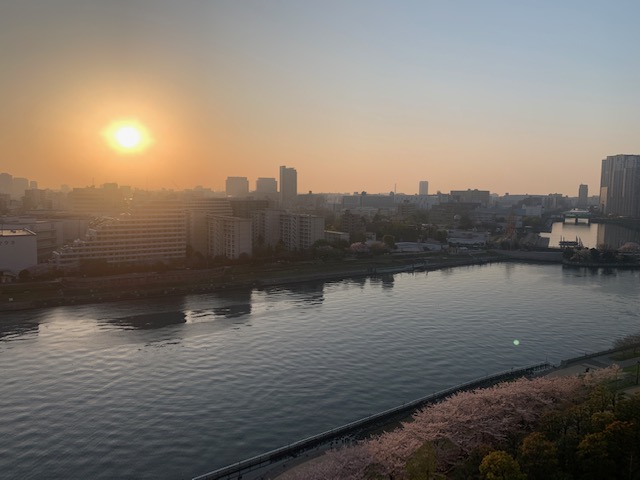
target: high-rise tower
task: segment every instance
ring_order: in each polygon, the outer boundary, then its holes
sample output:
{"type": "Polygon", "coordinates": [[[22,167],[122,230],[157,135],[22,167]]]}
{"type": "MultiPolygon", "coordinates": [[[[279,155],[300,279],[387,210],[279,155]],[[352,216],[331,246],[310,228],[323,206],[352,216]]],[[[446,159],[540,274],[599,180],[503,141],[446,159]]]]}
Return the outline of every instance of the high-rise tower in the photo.
{"type": "Polygon", "coordinates": [[[621,155],[607,156],[602,162],[600,196],[601,209],[604,214],[624,216],[640,218],[640,155],[621,155]]]}
{"type": "Polygon", "coordinates": [[[280,201],[284,204],[292,201],[296,199],[297,193],[297,171],[293,168],[289,168],[285,166],[280,166],[280,201]]]}
{"type": "Polygon", "coordinates": [[[579,185],[578,196],[578,201],[577,206],[581,208],[586,208],[588,205],[588,185],[584,184],[579,185]]]}

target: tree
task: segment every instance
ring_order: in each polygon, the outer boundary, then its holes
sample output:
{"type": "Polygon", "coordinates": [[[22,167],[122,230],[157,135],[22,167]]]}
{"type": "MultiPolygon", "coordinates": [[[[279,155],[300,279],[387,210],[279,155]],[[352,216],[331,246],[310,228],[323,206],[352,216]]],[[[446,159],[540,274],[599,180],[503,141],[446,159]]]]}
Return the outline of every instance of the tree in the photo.
{"type": "Polygon", "coordinates": [[[380,242],[374,242],[369,246],[370,252],[374,255],[381,255],[389,252],[389,247],[387,244],[380,242]]]}
{"type": "Polygon", "coordinates": [[[27,282],[31,280],[32,276],[29,270],[25,269],[19,272],[19,280],[22,282],[27,282]]]}
{"type": "Polygon", "coordinates": [[[613,476],[613,463],[608,455],[607,440],[603,432],[585,435],[580,442],[577,449],[579,459],[582,472],[582,478],[588,479],[599,480],[612,479],[617,477],[613,476]]]}
{"type": "Polygon", "coordinates": [[[521,471],[518,462],[510,455],[506,452],[502,451],[494,451],[487,455],[483,460],[480,466],[480,473],[488,480],[525,480],[526,476],[521,471]]]}
{"type": "Polygon", "coordinates": [[[167,265],[163,262],[163,261],[159,260],[153,263],[152,270],[158,273],[162,273],[167,271],[168,269],[167,265]]]}
{"type": "Polygon", "coordinates": [[[448,234],[447,230],[437,230],[434,235],[434,239],[439,242],[441,243],[445,243],[447,242],[448,234]]]}
{"type": "Polygon", "coordinates": [[[602,253],[601,257],[603,261],[608,263],[612,263],[616,262],[616,253],[613,249],[607,249],[602,252],[602,253]]]}
{"type": "MultiPolygon", "coordinates": [[[[541,377],[530,380],[525,378],[483,389],[459,392],[441,402],[432,404],[414,414],[411,422],[403,423],[402,428],[383,433],[351,448],[327,453],[321,460],[300,471],[296,478],[308,480],[334,478],[405,478],[412,473],[420,475],[419,465],[426,465],[430,473],[429,447],[423,447],[427,443],[432,445],[439,471],[455,472],[455,478],[472,478],[479,473],[468,472],[468,465],[454,471],[452,467],[488,448],[501,448],[515,434],[538,423],[545,412],[565,406],[568,400],[575,401],[584,400],[589,391],[584,387],[608,380],[616,373],[615,369],[599,369],[597,375],[566,377],[541,377]],[[370,464],[375,464],[375,468],[367,470],[370,464]]],[[[487,460],[483,474],[485,479],[525,479],[518,463],[510,455],[504,453],[487,460]],[[502,477],[505,472],[512,476],[502,477]]],[[[558,422],[547,421],[544,426],[550,433],[546,438],[565,443],[574,456],[578,437],[573,429],[576,420],[566,410],[564,416],[557,416],[558,422]]],[[[541,440],[536,448],[550,457],[552,449],[541,440]]],[[[482,465],[483,461],[474,460],[475,465],[482,465]]],[[[529,446],[533,452],[535,444],[529,446]]]]}
{"type": "Polygon", "coordinates": [[[461,215],[459,224],[459,228],[463,230],[469,230],[474,227],[473,226],[473,222],[468,214],[465,214],[467,213],[461,215]]]}
{"type": "Polygon", "coordinates": [[[554,443],[545,438],[544,434],[540,432],[533,432],[524,439],[520,448],[518,459],[523,471],[525,472],[529,480],[548,480],[553,478],[558,471],[557,448],[554,443]]]}
{"type": "Polygon", "coordinates": [[[406,468],[409,480],[437,480],[445,477],[437,473],[437,461],[435,449],[432,442],[425,442],[422,446],[415,451],[407,461],[406,468]]]}
{"type": "Polygon", "coordinates": [[[395,239],[393,235],[384,235],[382,239],[382,241],[387,247],[391,249],[395,248],[395,239]]]}
{"type": "Polygon", "coordinates": [[[82,259],[80,262],[80,272],[85,275],[92,276],[106,275],[110,273],[112,269],[112,266],[108,264],[106,260],[102,259],[82,259]]]}

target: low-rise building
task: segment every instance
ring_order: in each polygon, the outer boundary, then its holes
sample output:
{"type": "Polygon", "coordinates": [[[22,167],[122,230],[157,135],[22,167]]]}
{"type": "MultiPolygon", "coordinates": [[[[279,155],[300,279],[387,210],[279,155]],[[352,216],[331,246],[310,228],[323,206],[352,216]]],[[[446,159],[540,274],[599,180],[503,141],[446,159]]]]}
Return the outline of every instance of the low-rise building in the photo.
{"type": "Polygon", "coordinates": [[[334,231],[324,230],[324,239],[329,242],[336,242],[340,241],[349,242],[350,238],[350,234],[347,232],[334,231]]]}
{"type": "Polygon", "coordinates": [[[37,242],[35,233],[27,229],[2,229],[0,232],[0,271],[8,271],[16,275],[21,271],[37,264],[37,242]]]}
{"type": "Polygon", "coordinates": [[[0,217],[2,228],[12,230],[25,229],[31,231],[36,235],[37,249],[37,263],[44,263],[49,261],[54,251],[64,245],[63,236],[64,229],[62,220],[51,220],[37,219],[33,217],[0,217]]]}

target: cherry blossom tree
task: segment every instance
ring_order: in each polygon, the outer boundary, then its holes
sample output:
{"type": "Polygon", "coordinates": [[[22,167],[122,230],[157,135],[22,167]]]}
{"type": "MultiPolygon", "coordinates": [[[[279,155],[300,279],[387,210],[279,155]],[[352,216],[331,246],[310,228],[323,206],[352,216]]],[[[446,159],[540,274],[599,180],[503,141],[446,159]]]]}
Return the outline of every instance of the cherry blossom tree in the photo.
{"type": "Polygon", "coordinates": [[[524,378],[473,391],[460,392],[438,403],[432,404],[416,412],[410,422],[403,423],[401,428],[376,436],[355,446],[328,452],[307,469],[299,469],[295,476],[288,476],[286,480],[374,479],[378,478],[397,479],[408,479],[407,464],[426,443],[432,446],[440,472],[446,470],[483,446],[496,447],[504,444],[514,434],[529,433],[531,426],[553,407],[579,399],[585,398],[589,390],[600,383],[619,375],[616,368],[600,370],[583,376],[524,378]]]}

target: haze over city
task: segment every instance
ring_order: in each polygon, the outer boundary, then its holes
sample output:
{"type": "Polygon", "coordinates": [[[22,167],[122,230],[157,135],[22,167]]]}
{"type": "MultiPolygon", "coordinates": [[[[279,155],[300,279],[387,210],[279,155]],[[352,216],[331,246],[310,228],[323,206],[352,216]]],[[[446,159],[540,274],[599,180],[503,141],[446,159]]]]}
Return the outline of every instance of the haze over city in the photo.
{"type": "Polygon", "coordinates": [[[196,184],[222,191],[227,176],[276,177],[279,165],[293,165],[298,171],[298,191],[330,192],[368,191],[417,193],[417,180],[429,179],[430,191],[477,188],[499,193],[561,193],[575,195],[577,184],[599,185],[600,161],[608,155],[638,152],[640,62],[636,50],[636,22],[640,12],[637,2],[540,2],[525,4],[502,1],[441,3],[431,2],[327,1],[217,2],[150,0],[119,2],[91,0],[6,0],[0,5],[1,85],[5,93],[0,118],[0,145],[3,171],[38,180],[41,187],[78,186],[115,182],[146,188],[190,188],[196,184]],[[148,130],[148,148],[125,154],[110,146],[103,132],[116,122],[133,120],[148,130]]]}

